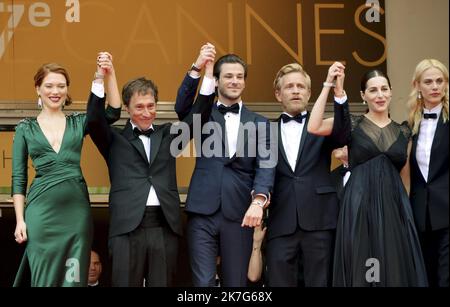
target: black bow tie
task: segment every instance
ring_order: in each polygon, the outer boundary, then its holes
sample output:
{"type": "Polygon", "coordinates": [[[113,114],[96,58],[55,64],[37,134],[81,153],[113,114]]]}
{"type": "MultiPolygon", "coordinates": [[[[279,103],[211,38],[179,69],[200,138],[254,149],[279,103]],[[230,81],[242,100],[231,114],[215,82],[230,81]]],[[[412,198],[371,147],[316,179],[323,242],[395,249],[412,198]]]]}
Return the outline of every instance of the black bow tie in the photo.
{"type": "Polygon", "coordinates": [[[135,127],[133,130],[134,135],[137,137],[141,136],[139,135],[143,135],[149,137],[150,137],[150,135],[155,131],[151,128],[145,131],[140,130],[139,128],[135,127]]]}
{"type": "Polygon", "coordinates": [[[301,124],[306,117],[306,113],[305,115],[299,114],[293,117],[290,116],[284,113],[281,116],[283,123],[287,123],[292,120],[293,120],[301,124]]]}
{"type": "Polygon", "coordinates": [[[218,111],[223,114],[227,114],[225,113],[230,112],[234,113],[239,114],[239,110],[240,108],[238,103],[236,103],[230,106],[226,106],[222,104],[218,106],[218,111]]]}
{"type": "Polygon", "coordinates": [[[347,167],[341,166],[339,170],[340,175],[343,177],[344,177],[349,170],[349,168],[347,167]]]}
{"type": "Polygon", "coordinates": [[[437,119],[437,114],[435,113],[424,113],[423,115],[424,119],[437,119]]]}

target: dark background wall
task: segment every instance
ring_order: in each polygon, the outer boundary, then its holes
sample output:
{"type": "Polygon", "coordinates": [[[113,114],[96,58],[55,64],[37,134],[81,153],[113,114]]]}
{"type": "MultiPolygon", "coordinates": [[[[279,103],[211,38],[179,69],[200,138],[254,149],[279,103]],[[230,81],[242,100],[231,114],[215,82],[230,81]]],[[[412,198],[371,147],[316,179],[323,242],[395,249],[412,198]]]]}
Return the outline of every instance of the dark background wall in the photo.
{"type": "MultiPolygon", "coordinates": [[[[0,287],[12,287],[14,279],[24,252],[25,246],[17,244],[14,239],[15,220],[14,209],[11,207],[7,208],[1,208],[2,215],[0,219],[0,287]]],[[[103,271],[99,282],[104,286],[110,286],[111,270],[111,264],[108,253],[108,228],[109,216],[107,207],[93,207],[92,210],[94,221],[94,234],[93,249],[99,253],[103,267],[103,271]]],[[[186,238],[182,237],[179,244],[178,265],[178,270],[175,279],[174,286],[183,287],[191,286],[191,281],[187,247],[186,238]]],[[[184,223],[186,226],[186,216],[182,208],[180,208],[184,223]]]]}

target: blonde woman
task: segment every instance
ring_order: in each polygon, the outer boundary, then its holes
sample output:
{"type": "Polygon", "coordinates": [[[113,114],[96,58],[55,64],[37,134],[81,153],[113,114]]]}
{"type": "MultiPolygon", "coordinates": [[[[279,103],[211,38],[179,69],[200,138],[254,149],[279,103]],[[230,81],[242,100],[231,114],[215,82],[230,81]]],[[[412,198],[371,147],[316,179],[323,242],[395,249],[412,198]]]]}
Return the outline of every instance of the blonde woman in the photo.
{"type": "Polygon", "coordinates": [[[447,67],[437,60],[433,59],[425,59],[417,65],[413,76],[412,89],[408,102],[409,108],[409,124],[412,130],[412,148],[410,161],[411,173],[411,192],[410,197],[416,223],[419,234],[430,286],[449,287],[449,166],[449,87],[448,80],[449,76],[447,67]]]}

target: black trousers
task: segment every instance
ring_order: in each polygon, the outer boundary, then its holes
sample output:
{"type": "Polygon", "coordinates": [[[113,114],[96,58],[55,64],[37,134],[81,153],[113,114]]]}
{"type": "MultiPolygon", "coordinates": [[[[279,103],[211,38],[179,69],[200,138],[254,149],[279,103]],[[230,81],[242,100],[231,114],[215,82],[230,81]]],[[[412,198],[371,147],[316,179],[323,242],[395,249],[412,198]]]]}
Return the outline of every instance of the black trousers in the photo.
{"type": "Polygon", "coordinates": [[[293,234],[270,239],[267,243],[266,251],[268,286],[273,287],[294,287],[301,286],[300,281],[304,281],[304,286],[309,287],[326,287],[331,285],[331,276],[335,235],[335,230],[313,231],[305,231],[298,228],[293,234]],[[299,276],[302,272],[304,276],[299,276]]]}
{"type": "Polygon", "coordinates": [[[246,227],[242,227],[240,222],[232,221],[223,216],[222,211],[220,210],[214,214],[208,216],[190,213],[189,216],[187,233],[193,284],[194,287],[214,287],[217,267],[217,257],[220,256],[220,261],[222,286],[227,287],[243,287],[247,286],[247,277],[249,261],[251,254],[253,238],[253,228],[246,227]]]}
{"type": "Polygon", "coordinates": [[[426,226],[425,232],[421,232],[419,236],[421,243],[422,251],[428,276],[428,280],[430,287],[449,287],[449,228],[440,229],[432,231],[429,215],[427,215],[426,226]]]}
{"type": "Polygon", "coordinates": [[[112,261],[112,286],[125,287],[162,287],[171,286],[176,269],[178,246],[178,236],[172,232],[164,217],[161,207],[151,207],[146,207],[145,213],[140,225],[133,231],[129,233],[111,238],[109,242],[112,261]]]}

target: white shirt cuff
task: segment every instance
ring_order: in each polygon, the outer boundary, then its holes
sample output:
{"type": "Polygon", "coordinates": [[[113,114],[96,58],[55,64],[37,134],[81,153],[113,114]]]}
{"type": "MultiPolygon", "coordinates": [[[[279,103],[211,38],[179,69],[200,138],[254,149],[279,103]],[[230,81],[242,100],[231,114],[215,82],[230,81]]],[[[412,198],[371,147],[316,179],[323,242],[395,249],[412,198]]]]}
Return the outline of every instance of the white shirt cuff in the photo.
{"type": "Polygon", "coordinates": [[[205,76],[203,79],[202,86],[201,84],[200,94],[203,95],[208,96],[214,93],[215,91],[215,80],[205,76]]]}
{"type": "Polygon", "coordinates": [[[339,98],[335,96],[334,97],[335,102],[339,104],[344,104],[347,100],[348,99],[347,95],[344,96],[339,98]]]}
{"type": "Polygon", "coordinates": [[[104,86],[103,83],[92,82],[91,91],[91,92],[97,96],[97,97],[102,98],[105,96],[104,86]]]}
{"type": "Polygon", "coordinates": [[[201,75],[200,73],[194,73],[191,71],[187,73],[189,74],[188,75],[193,79],[198,79],[202,76],[201,75]]]}
{"type": "Polygon", "coordinates": [[[255,197],[257,196],[261,196],[264,197],[264,206],[267,202],[268,198],[265,194],[259,193],[260,194],[256,194],[255,197]]]}

